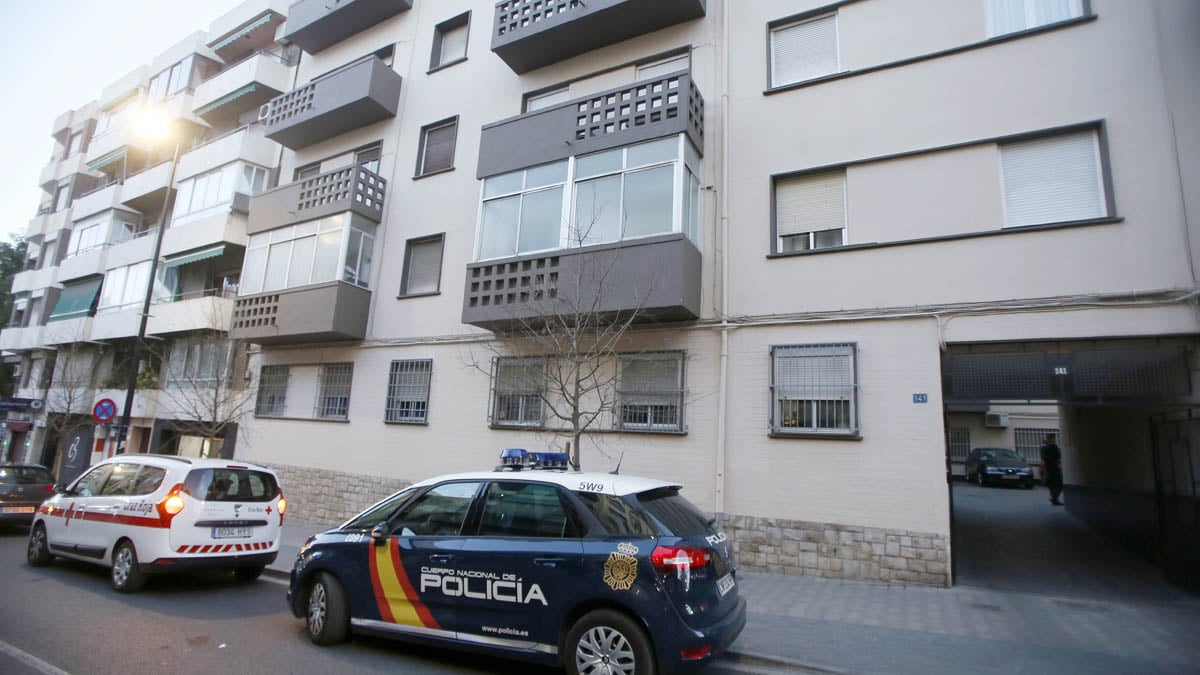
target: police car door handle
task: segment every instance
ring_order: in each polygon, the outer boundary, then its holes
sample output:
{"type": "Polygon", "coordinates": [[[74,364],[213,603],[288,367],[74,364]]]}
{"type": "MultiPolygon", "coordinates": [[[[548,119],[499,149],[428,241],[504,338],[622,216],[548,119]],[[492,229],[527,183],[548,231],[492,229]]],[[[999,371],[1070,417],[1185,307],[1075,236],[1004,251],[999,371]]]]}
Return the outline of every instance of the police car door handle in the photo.
{"type": "Polygon", "coordinates": [[[429,556],[429,560],[434,563],[441,564],[447,564],[453,559],[453,555],[449,554],[434,554],[429,556]]]}
{"type": "Polygon", "coordinates": [[[559,557],[540,557],[534,559],[535,564],[547,567],[556,567],[566,563],[566,559],[559,557]]]}

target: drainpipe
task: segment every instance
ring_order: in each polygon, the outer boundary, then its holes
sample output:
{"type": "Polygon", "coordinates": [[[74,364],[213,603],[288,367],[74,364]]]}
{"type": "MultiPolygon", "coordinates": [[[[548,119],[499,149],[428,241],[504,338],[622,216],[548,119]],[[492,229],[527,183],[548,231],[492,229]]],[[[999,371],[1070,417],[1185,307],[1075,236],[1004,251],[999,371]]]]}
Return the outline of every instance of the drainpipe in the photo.
{"type": "Polygon", "coordinates": [[[719,522],[724,523],[726,504],[727,421],[728,411],[728,346],[730,327],[728,320],[729,294],[729,217],[728,194],[729,158],[729,87],[730,75],[729,70],[730,0],[723,0],[721,16],[720,78],[721,86],[721,130],[718,141],[721,161],[717,198],[720,205],[720,214],[718,224],[721,252],[720,308],[722,319],[720,326],[721,344],[719,359],[718,409],[718,422],[715,455],[716,484],[714,510],[719,522]]]}

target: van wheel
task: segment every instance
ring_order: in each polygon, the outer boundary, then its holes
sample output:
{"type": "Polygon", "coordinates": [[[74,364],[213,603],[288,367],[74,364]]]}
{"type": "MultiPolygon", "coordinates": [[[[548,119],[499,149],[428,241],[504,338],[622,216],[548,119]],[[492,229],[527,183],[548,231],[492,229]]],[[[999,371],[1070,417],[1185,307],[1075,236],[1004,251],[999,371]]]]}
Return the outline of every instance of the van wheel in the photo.
{"type": "Polygon", "coordinates": [[[564,653],[564,665],[569,675],[588,675],[600,673],[611,673],[619,675],[654,675],[655,665],[649,640],[640,626],[623,614],[610,610],[595,610],[585,615],[573,625],[567,635],[564,653]]]}
{"type": "Polygon", "coordinates": [[[320,645],[331,645],[340,643],[345,640],[349,627],[348,607],[344,590],[336,578],[329,574],[323,572],[318,574],[309,591],[308,600],[307,629],[311,642],[320,645]]]}
{"type": "Polygon", "coordinates": [[[27,561],[30,566],[37,567],[41,567],[49,565],[52,561],[54,557],[49,551],[46,531],[43,523],[38,523],[31,529],[27,550],[27,561]]]}
{"type": "Polygon", "coordinates": [[[113,588],[119,593],[130,593],[139,591],[144,587],[146,580],[145,575],[141,572],[135,550],[132,544],[127,541],[123,541],[117,547],[113,555],[113,564],[111,572],[111,580],[113,588]]]}
{"type": "Polygon", "coordinates": [[[248,582],[256,579],[264,572],[264,566],[260,565],[254,565],[252,566],[247,566],[239,567],[234,570],[235,577],[240,581],[248,582]]]}

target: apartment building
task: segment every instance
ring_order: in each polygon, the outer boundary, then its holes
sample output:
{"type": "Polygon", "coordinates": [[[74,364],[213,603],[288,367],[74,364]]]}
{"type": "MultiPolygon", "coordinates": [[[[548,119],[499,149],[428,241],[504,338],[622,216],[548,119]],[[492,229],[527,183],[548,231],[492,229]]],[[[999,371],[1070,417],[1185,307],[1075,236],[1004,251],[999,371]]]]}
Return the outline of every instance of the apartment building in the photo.
{"type": "Polygon", "coordinates": [[[946,585],[952,556],[947,458],[960,430],[1007,406],[1055,404],[1072,511],[1113,535],[1190,560],[1187,513],[1196,506],[1191,453],[1198,250],[1190,237],[1200,206],[1196,6],[1183,0],[840,0],[588,0],[375,0],[275,2],[252,0],[54,125],[64,156],[80,131],[84,161],[68,156],[46,168],[47,211],[30,224],[31,243],[66,242],[17,278],[23,312],[0,336],[0,347],[20,356],[27,395],[53,406],[46,359],[85,344],[104,360],[132,335],[137,312],[111,308],[136,299],[150,277],[131,268],[154,262],[202,288],[210,322],[157,326],[188,298],[179,280],[157,297],[146,334],[170,343],[156,389],[139,390],[130,448],[199,452],[179,413],[162,408],[171,367],[203,369],[203,350],[180,347],[226,330],[239,347],[208,362],[229,364],[229,375],[205,380],[245,405],[219,451],[276,467],[298,518],[335,521],[386,492],[429,475],[494,465],[501,448],[574,449],[587,470],[614,470],[681,481],[692,500],[721,517],[746,569],[946,585]],[[104,134],[126,98],[153,99],[155,74],[188,60],[197,83],[173,108],[200,142],[169,162],[104,134]],[[94,219],[109,236],[94,262],[70,251],[94,219]],[[166,220],[158,258],[138,234],[166,220]],[[130,184],[157,170],[164,181],[131,191],[130,184]],[[168,219],[153,210],[165,193],[176,203],[168,219]],[[581,393],[562,381],[585,365],[581,393]],[[1144,541],[1147,522],[1161,541],[1144,541]]]}

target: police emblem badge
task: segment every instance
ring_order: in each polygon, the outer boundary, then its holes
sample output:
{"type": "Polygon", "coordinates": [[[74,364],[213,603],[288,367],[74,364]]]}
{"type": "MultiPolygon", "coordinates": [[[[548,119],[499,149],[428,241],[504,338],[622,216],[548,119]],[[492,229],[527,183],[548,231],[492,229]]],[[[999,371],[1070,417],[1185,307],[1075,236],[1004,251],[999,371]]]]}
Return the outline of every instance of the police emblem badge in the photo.
{"type": "Polygon", "coordinates": [[[637,562],[636,555],[639,549],[632,544],[626,542],[618,545],[618,551],[611,553],[604,566],[604,582],[614,590],[629,590],[637,578],[637,562]]]}

